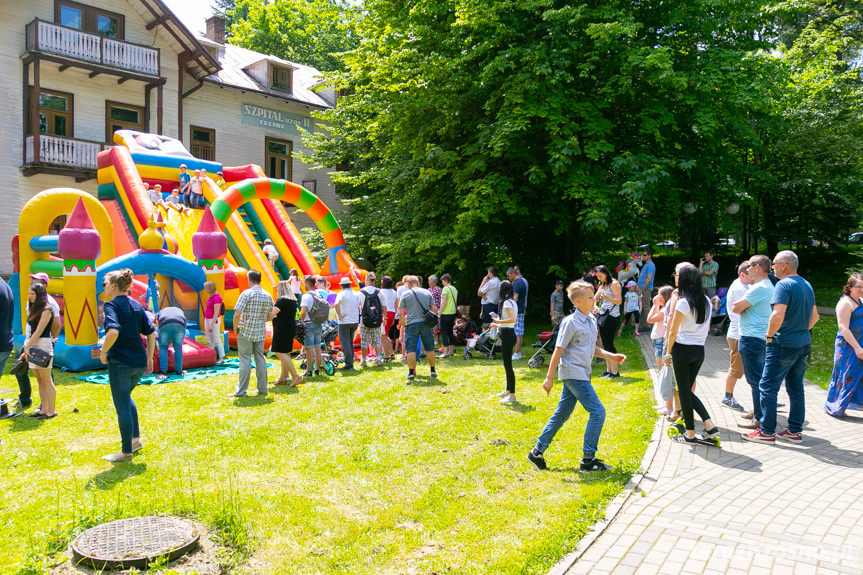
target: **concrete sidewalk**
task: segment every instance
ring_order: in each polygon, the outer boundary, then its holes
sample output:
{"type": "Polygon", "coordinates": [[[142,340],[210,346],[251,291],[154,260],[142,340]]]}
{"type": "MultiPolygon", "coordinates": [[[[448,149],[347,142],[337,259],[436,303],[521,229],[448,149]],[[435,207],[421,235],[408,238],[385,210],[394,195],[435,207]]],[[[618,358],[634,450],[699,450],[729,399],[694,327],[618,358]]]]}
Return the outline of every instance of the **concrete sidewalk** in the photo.
{"type": "MultiPolygon", "coordinates": [[[[680,445],[665,436],[666,422],[654,446],[655,453],[639,484],[597,538],[586,538],[567,574],[747,574],[827,574],[844,573],[863,574],[863,414],[855,412],[840,421],[823,412],[826,391],[806,381],[806,422],[802,446],[778,440],[775,446],[741,441],[737,425],[740,413],[721,406],[729,353],[723,337],[708,337],[705,362],[698,377],[696,392],[721,430],[722,448],[680,445]]],[[[739,380],[734,396],[748,409],[751,405],[750,388],[744,380],[739,380]]],[[[656,365],[648,338],[641,336],[641,345],[650,365],[656,365]]],[[[779,412],[777,431],[785,428],[787,413],[779,412]]],[[[704,428],[696,415],[696,431],[704,428]]],[[[789,401],[782,390],[779,401],[789,401]]]]}

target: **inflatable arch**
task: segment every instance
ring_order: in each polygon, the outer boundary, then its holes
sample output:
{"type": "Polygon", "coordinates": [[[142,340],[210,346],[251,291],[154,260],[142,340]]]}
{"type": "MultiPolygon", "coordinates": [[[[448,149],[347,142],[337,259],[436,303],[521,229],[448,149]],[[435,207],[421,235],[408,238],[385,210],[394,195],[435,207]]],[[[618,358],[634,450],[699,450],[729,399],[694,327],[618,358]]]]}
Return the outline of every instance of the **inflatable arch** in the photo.
{"type": "Polygon", "coordinates": [[[204,272],[199,266],[178,256],[163,252],[150,252],[138,251],[117,258],[97,268],[97,295],[102,293],[102,284],[105,275],[109,272],[129,267],[135,275],[146,275],[150,276],[158,274],[182,281],[197,292],[203,291],[203,285],[206,280],[204,272]]]}
{"type": "Polygon", "coordinates": [[[212,202],[211,211],[221,229],[223,229],[234,211],[247,202],[258,199],[271,199],[289,203],[304,211],[312,220],[323,235],[327,250],[327,259],[321,266],[321,272],[333,275],[346,272],[356,265],[347,252],[342,231],[332,212],[316,195],[302,187],[289,181],[266,178],[255,178],[240,182],[228,188],[212,202]]]}

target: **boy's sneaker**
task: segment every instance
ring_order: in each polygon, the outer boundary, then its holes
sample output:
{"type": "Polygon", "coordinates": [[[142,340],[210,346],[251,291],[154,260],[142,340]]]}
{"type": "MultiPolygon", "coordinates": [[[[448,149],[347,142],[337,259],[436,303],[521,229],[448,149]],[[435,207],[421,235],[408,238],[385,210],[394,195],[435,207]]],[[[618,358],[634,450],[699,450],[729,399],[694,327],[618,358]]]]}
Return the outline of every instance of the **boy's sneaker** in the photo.
{"type": "Polygon", "coordinates": [[[690,438],[684,433],[672,437],[672,441],[680,443],[697,444],[698,441],[696,437],[690,438]]]}
{"type": "Polygon", "coordinates": [[[508,395],[500,400],[499,403],[504,405],[508,404],[512,404],[517,402],[516,397],[513,395],[509,395],[508,393],[508,395]]]}
{"type": "Polygon", "coordinates": [[[430,377],[433,378],[437,378],[437,373],[434,367],[433,367],[431,368],[430,369],[430,377]]]}
{"type": "Polygon", "coordinates": [[[534,447],[527,455],[526,458],[538,471],[542,471],[547,469],[547,465],[542,453],[538,452],[534,447]]]}
{"type": "Polygon", "coordinates": [[[311,377],[313,376],[313,372],[311,370],[307,370],[301,375],[304,377],[311,377]]]}
{"type": "Polygon", "coordinates": [[[740,411],[744,411],[743,406],[737,402],[735,398],[733,397],[726,398],[721,401],[722,405],[733,410],[740,411]]]}
{"type": "Polygon", "coordinates": [[[640,337],[641,333],[637,331],[635,331],[634,334],[636,337],[640,337]]]}
{"type": "Polygon", "coordinates": [[[759,428],[754,431],[750,433],[746,434],[742,434],[741,438],[746,441],[759,442],[773,444],[775,444],[775,435],[770,435],[764,434],[759,428]]]}
{"type": "Polygon", "coordinates": [[[720,431],[719,431],[718,427],[713,427],[712,429],[708,430],[706,429],[702,432],[701,437],[703,439],[708,439],[719,435],[720,431]]]}
{"type": "Polygon", "coordinates": [[[519,353],[513,353],[511,358],[513,361],[522,359],[522,355],[519,351],[519,353]]]}
{"type": "Polygon", "coordinates": [[[410,382],[414,380],[415,378],[415,373],[409,371],[409,372],[406,377],[407,381],[410,382]]]}
{"type": "Polygon", "coordinates": [[[592,472],[597,471],[609,471],[614,469],[613,467],[606,464],[600,459],[593,458],[595,459],[585,460],[583,459],[581,465],[580,463],[579,472],[584,473],[592,472]]]}
{"type": "Polygon", "coordinates": [[[796,433],[792,433],[787,429],[776,433],[776,437],[785,440],[795,443],[802,443],[803,438],[801,432],[796,433]]]}

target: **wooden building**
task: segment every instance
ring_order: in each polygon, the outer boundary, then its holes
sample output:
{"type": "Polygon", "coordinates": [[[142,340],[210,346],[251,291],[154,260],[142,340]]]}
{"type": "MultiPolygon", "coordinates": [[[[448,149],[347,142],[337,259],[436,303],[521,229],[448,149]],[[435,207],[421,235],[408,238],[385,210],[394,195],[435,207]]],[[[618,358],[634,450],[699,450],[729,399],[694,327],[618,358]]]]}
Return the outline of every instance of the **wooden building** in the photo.
{"type": "MultiPolygon", "coordinates": [[[[186,28],[161,0],[94,0],[84,3],[68,0],[32,0],[28,2],[5,2],[0,26],[0,97],[6,109],[0,118],[0,181],[5,209],[0,210],[0,274],[11,274],[11,239],[17,232],[20,210],[33,195],[48,188],[73,187],[96,195],[96,154],[112,143],[113,130],[130,129],[163,134],[181,140],[193,155],[231,166],[258,164],[272,177],[289,179],[314,191],[335,212],[342,207],[328,173],[333,170],[313,170],[295,158],[297,152],[307,151],[298,127],[314,132],[312,111],[335,107],[335,92],[319,86],[319,72],[313,68],[226,44],[224,22],[216,16],[208,20],[206,37],[199,37],[186,28]]],[[[303,214],[297,214],[298,228],[312,224],[303,214]]]]}

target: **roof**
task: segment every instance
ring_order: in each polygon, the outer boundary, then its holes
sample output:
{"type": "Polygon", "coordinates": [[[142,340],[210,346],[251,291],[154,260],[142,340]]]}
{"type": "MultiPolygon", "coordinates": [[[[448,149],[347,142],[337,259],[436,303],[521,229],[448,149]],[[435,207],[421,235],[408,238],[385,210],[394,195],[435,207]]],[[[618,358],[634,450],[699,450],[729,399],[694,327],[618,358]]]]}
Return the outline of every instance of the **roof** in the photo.
{"type": "Polygon", "coordinates": [[[201,43],[219,47],[219,62],[222,68],[217,72],[208,76],[205,81],[224,86],[241,90],[260,93],[274,98],[322,109],[334,108],[334,104],[313,90],[314,87],[320,86],[321,74],[316,68],[236,46],[229,44],[218,44],[205,38],[197,38],[201,43]],[[293,69],[292,93],[273,89],[256,79],[249,72],[249,68],[263,61],[293,69]]]}
{"type": "Polygon", "coordinates": [[[160,0],[141,0],[128,2],[148,22],[147,29],[159,27],[165,30],[180,54],[180,63],[189,74],[197,80],[201,80],[205,77],[217,71],[219,67],[218,61],[212,57],[202,45],[198,38],[185,27],[176,15],[160,0]]]}

